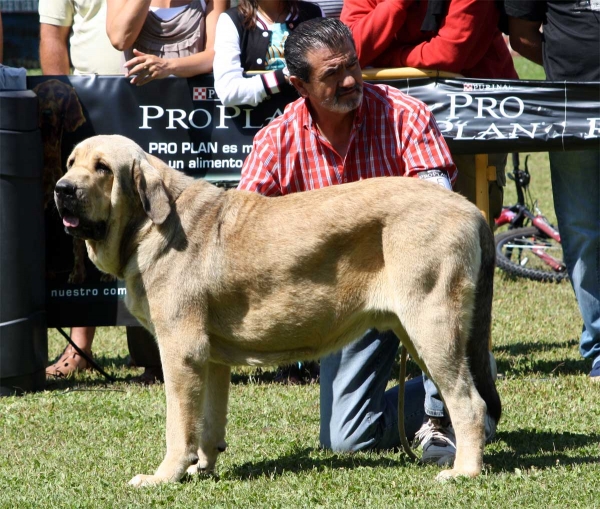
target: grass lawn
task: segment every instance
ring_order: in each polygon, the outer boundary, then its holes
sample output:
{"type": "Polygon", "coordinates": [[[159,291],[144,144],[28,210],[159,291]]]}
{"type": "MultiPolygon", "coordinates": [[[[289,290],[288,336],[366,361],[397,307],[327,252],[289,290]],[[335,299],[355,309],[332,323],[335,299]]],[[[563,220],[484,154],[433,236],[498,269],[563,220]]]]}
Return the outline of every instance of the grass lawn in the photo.
{"type": "MultiPolygon", "coordinates": [[[[0,508],[100,507],[104,508],[191,507],[271,508],[284,507],[549,507],[600,507],[600,409],[597,386],[589,381],[590,362],[580,358],[577,346],[582,323],[569,283],[555,285],[513,280],[497,271],[495,277],[493,340],[500,376],[498,385],[505,409],[495,442],[485,447],[485,471],[478,479],[462,479],[444,484],[433,481],[440,468],[414,465],[401,453],[389,452],[340,455],[318,449],[319,385],[292,387],[269,383],[272,373],[238,368],[233,375],[228,430],[228,451],[220,457],[219,478],[194,478],[181,483],[140,490],[129,488],[126,482],[137,473],[151,473],[164,456],[165,400],[162,386],[142,387],[127,382],[140,371],[126,366],[127,351],[124,328],[99,328],[94,348],[98,361],[119,380],[111,385],[94,373],[83,373],[78,378],[52,385],[44,392],[0,399],[0,508]]],[[[540,152],[531,157],[532,192],[548,216],[553,217],[547,156],[540,152]]],[[[54,331],[50,331],[49,344],[51,359],[59,354],[66,342],[54,331]]],[[[527,67],[517,58],[521,77],[543,79],[539,66],[527,67]]],[[[505,203],[517,200],[509,183],[505,203]]]]}

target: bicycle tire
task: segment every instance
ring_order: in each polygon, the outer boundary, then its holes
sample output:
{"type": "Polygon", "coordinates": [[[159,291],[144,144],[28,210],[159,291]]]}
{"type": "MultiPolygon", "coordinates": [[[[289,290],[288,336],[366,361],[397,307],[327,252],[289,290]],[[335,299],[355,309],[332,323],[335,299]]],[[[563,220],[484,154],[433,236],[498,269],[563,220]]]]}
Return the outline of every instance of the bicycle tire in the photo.
{"type": "Polygon", "coordinates": [[[553,249],[552,256],[562,262],[563,258],[562,248],[560,244],[543,233],[537,228],[532,226],[511,229],[505,232],[495,235],[496,255],[496,265],[507,274],[540,282],[560,282],[568,278],[567,270],[556,271],[549,266],[537,259],[535,255],[531,255],[531,247],[536,246],[553,249]],[[530,258],[535,267],[528,266],[530,258]]]}

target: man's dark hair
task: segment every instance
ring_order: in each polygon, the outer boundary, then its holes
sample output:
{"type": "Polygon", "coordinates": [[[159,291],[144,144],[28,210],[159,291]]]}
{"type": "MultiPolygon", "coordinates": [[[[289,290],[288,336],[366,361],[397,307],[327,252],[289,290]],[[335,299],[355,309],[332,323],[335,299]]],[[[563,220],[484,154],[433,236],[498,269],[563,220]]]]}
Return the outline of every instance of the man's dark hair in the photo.
{"type": "Polygon", "coordinates": [[[305,82],[309,81],[311,70],[307,57],[310,51],[323,48],[341,50],[349,41],[355,49],[355,45],[350,29],[343,23],[335,18],[315,18],[299,24],[290,34],[285,42],[284,53],[287,66],[290,75],[298,77],[305,82]]]}

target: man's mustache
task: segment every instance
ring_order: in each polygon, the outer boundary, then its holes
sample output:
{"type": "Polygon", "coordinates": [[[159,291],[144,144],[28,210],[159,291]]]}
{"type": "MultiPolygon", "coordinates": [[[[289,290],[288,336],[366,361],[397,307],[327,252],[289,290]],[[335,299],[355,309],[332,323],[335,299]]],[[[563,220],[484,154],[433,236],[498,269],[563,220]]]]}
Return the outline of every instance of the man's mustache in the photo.
{"type": "Polygon", "coordinates": [[[362,86],[357,84],[356,86],[350,87],[339,88],[336,92],[336,97],[340,97],[340,96],[350,92],[355,92],[353,91],[361,92],[362,90],[362,86]]]}

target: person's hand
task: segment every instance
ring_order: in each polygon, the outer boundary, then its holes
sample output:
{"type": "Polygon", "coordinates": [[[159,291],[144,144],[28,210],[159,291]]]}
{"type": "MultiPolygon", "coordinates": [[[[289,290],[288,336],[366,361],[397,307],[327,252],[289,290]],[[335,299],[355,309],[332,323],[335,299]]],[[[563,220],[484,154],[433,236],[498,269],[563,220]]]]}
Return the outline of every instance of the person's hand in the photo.
{"type": "Polygon", "coordinates": [[[154,55],[146,54],[134,49],[133,52],[135,56],[123,65],[127,69],[126,74],[127,77],[133,76],[130,83],[139,86],[143,85],[155,79],[163,79],[171,74],[168,63],[168,59],[164,59],[154,55]]]}

